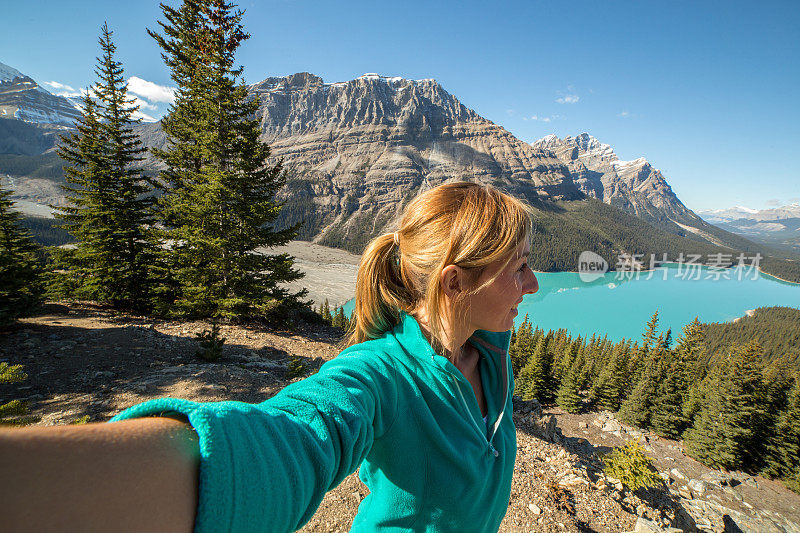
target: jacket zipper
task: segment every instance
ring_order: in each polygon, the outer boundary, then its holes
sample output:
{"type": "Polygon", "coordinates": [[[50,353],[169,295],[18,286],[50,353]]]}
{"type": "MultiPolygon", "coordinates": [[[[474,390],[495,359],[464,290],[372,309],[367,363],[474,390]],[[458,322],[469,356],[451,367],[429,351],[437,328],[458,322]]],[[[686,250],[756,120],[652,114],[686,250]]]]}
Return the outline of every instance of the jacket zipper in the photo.
{"type": "MultiPolygon", "coordinates": [[[[462,392],[461,387],[458,381],[458,378],[448,371],[448,373],[455,381],[456,388],[462,403],[466,410],[467,414],[473,425],[476,428],[488,445],[488,451],[492,453],[494,457],[498,457],[499,453],[493,445],[491,441],[497,428],[493,429],[493,430],[491,439],[487,437],[485,431],[482,430],[473,417],[462,392]]],[[[502,411],[499,415],[502,416],[502,411]]]]}

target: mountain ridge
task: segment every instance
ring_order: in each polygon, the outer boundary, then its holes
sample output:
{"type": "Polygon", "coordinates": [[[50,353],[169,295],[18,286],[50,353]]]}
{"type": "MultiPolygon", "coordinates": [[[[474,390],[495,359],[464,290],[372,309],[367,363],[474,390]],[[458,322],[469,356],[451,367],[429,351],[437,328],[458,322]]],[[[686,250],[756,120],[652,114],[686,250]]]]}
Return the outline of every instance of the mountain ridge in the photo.
{"type": "Polygon", "coordinates": [[[10,66],[0,63],[0,118],[9,118],[31,123],[50,124],[65,127],[71,127],[76,119],[80,118],[80,111],[75,104],[66,98],[54,95],[43,88],[33,79],[10,66]]]}
{"type": "MultiPolygon", "coordinates": [[[[391,230],[406,204],[419,193],[447,181],[466,180],[496,186],[553,213],[553,202],[580,201],[593,196],[607,200],[600,166],[610,167],[611,191],[618,191],[610,205],[647,221],[663,231],[698,242],[752,252],[757,245],[704,222],[677,199],[663,176],[643,159],[623,163],[610,148],[587,134],[570,139],[574,146],[533,146],[468,108],[433,79],[416,80],[367,74],[346,82],[327,83],[318,76],[305,72],[282,77],[270,77],[248,87],[260,102],[256,115],[263,139],[270,145],[274,160],[282,159],[288,172],[287,184],[277,195],[284,205],[276,224],[282,228],[303,222],[298,238],[359,253],[373,236],[391,230]]],[[[0,173],[16,176],[9,168],[30,167],[39,158],[52,167],[50,152],[25,158],[0,154],[0,173]]],[[[164,148],[167,141],[159,123],[142,123],[136,127],[144,146],[164,148]]],[[[605,239],[597,229],[581,224],[572,227],[595,234],[586,243],[605,239]]],[[[157,173],[160,163],[150,156],[144,167],[148,173],[157,173]]],[[[52,195],[38,184],[27,192],[43,196],[52,195]]],[[[609,250],[632,240],[620,237],[609,250]]],[[[568,216],[583,216],[571,209],[568,216]]],[[[24,177],[15,181],[25,188],[24,177]]]]}

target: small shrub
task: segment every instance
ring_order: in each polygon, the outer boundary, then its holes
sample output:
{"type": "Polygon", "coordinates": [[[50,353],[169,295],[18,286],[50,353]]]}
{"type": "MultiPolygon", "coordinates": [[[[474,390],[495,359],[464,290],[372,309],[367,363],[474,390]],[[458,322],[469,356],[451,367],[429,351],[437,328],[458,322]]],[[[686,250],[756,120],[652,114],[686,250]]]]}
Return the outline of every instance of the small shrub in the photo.
{"type": "Polygon", "coordinates": [[[90,420],[90,415],[83,415],[85,416],[81,417],[75,419],[68,424],[72,425],[82,425],[87,424],[90,420]]]}
{"type": "MultiPolygon", "coordinates": [[[[6,403],[0,404],[0,426],[24,426],[36,422],[40,418],[33,416],[26,416],[28,412],[28,403],[17,399],[6,403]]],[[[18,383],[25,380],[28,376],[23,370],[22,365],[10,365],[3,361],[0,365],[0,384],[18,383]]]]}
{"type": "Polygon", "coordinates": [[[603,458],[605,475],[618,479],[631,490],[635,490],[641,487],[654,487],[662,483],[662,479],[654,469],[639,443],[635,441],[630,441],[625,446],[615,449],[603,458]]]}
{"type": "Polygon", "coordinates": [[[550,480],[547,482],[547,486],[549,493],[549,497],[556,508],[570,515],[574,515],[575,513],[574,505],[569,493],[554,480],[550,480]]]}
{"type": "Polygon", "coordinates": [[[295,378],[304,376],[306,373],[306,366],[303,362],[301,358],[297,356],[290,356],[289,362],[287,366],[286,374],[286,378],[290,380],[295,378]]]}
{"type": "Polygon", "coordinates": [[[205,361],[212,362],[219,360],[222,356],[223,345],[226,339],[219,336],[220,329],[216,321],[213,321],[211,329],[196,334],[200,344],[200,348],[196,353],[197,356],[205,361]]]}

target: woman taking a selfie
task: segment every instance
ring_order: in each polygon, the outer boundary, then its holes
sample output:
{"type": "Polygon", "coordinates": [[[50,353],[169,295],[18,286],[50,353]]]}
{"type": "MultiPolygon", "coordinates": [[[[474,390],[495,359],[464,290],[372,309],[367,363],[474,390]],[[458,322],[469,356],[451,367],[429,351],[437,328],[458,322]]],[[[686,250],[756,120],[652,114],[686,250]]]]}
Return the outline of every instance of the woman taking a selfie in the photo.
{"type": "Polygon", "coordinates": [[[360,477],[370,490],[352,525],[352,531],[497,531],[508,505],[516,448],[511,399],[513,379],[507,350],[514,319],[523,296],[539,289],[529,265],[531,219],[524,203],[491,187],[468,183],[449,183],[423,193],[407,206],[397,232],[376,237],[365,249],[358,272],[355,311],[347,348],[312,376],[290,385],[261,405],[236,402],[201,403],[175,399],[154,399],[121,412],[111,423],[76,427],[12,429],[0,433],[0,465],[6,477],[0,500],[14,508],[14,528],[59,530],[238,531],[294,531],[310,520],[326,492],[360,467],[360,477]]]}

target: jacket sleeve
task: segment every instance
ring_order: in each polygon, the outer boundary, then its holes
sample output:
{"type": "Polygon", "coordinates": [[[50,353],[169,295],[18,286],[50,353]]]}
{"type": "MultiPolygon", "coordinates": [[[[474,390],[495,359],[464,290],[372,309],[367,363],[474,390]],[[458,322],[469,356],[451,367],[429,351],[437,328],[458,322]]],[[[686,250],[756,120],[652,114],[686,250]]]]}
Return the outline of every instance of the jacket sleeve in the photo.
{"type": "Polygon", "coordinates": [[[176,413],[184,415],[198,434],[201,456],[198,506],[195,524],[195,532],[218,531],[295,531],[311,518],[325,494],[355,470],[370,451],[373,441],[383,435],[393,421],[397,410],[397,387],[393,366],[382,361],[375,353],[350,351],[325,364],[318,373],[286,387],[274,397],[260,404],[237,402],[202,403],[176,399],[157,399],[134,406],[115,416],[111,421],[176,413]]]}

